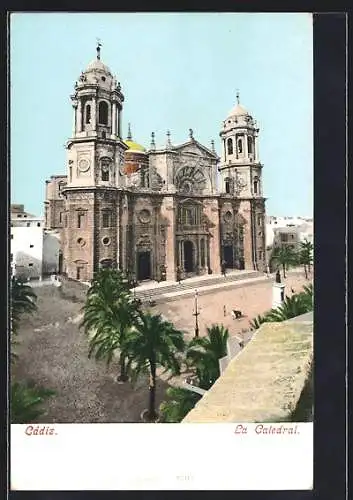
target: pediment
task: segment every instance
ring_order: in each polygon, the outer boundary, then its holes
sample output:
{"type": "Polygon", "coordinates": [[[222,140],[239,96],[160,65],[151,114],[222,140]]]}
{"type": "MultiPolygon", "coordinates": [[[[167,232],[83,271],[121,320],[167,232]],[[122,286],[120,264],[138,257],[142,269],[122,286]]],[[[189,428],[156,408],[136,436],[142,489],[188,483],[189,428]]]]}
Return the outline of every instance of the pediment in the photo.
{"type": "Polygon", "coordinates": [[[203,203],[200,201],[196,199],[188,197],[188,198],[181,199],[179,200],[179,204],[194,204],[203,206],[203,203]]]}
{"type": "Polygon", "coordinates": [[[198,159],[206,159],[213,160],[218,159],[217,154],[212,152],[211,150],[204,146],[196,140],[192,140],[173,148],[173,149],[181,155],[187,157],[198,159]]]}

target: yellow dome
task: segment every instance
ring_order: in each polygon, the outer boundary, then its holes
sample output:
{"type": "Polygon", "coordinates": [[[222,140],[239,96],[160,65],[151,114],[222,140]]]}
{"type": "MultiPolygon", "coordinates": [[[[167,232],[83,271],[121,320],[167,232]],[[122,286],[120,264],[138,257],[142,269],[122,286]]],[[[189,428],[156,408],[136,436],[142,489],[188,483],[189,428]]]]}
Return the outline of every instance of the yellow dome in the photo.
{"type": "Polygon", "coordinates": [[[131,140],[125,140],[124,142],[128,147],[129,149],[126,151],[136,152],[146,153],[146,149],[141,145],[131,140]]]}

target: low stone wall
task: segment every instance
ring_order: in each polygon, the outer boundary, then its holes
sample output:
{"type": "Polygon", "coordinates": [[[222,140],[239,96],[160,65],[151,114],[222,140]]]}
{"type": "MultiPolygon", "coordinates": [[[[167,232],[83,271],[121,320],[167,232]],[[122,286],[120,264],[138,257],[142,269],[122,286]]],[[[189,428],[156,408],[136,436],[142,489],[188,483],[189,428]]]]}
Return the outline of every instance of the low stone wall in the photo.
{"type": "Polygon", "coordinates": [[[313,338],[313,317],[311,313],[280,323],[265,323],[259,328],[250,342],[229,364],[221,376],[184,419],[182,423],[251,422],[268,422],[295,421],[298,415],[303,413],[300,407],[305,406],[305,420],[310,420],[312,405],[312,390],[313,338]]]}

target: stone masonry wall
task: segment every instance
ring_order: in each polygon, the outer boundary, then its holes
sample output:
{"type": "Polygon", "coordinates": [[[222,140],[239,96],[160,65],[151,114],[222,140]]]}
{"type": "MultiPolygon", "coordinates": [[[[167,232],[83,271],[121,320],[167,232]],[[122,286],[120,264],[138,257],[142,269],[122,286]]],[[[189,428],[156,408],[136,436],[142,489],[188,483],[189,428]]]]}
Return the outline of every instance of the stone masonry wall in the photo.
{"type": "Polygon", "coordinates": [[[184,418],[183,423],[244,422],[278,422],[291,420],[301,398],[303,391],[307,386],[312,375],[313,351],[313,321],[297,318],[295,322],[291,320],[280,323],[266,323],[262,325],[253,338],[240,354],[231,361],[222,375],[196,405],[194,409],[184,418]]]}

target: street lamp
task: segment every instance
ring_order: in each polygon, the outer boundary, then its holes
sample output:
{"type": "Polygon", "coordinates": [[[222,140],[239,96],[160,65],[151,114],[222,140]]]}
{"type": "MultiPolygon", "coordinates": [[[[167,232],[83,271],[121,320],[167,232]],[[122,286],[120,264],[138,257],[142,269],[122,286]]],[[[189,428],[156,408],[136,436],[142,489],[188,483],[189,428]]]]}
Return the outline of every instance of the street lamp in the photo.
{"type": "Polygon", "coordinates": [[[195,316],[195,327],[194,331],[195,333],[194,337],[196,338],[199,337],[198,315],[200,314],[198,308],[198,291],[199,290],[195,289],[194,304],[194,311],[193,316],[195,316]]]}

